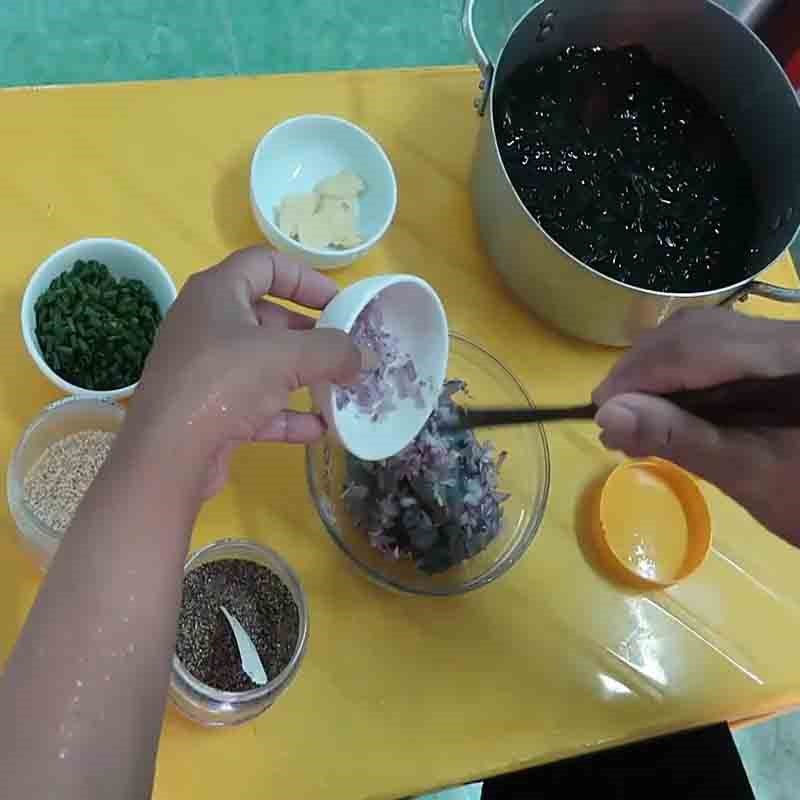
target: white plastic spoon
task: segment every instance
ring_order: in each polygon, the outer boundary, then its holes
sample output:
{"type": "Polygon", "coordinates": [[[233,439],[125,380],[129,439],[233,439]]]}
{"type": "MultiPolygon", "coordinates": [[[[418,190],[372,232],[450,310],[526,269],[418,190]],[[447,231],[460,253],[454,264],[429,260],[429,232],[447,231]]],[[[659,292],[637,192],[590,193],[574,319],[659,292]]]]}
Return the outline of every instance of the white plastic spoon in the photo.
{"type": "Polygon", "coordinates": [[[268,677],[257,650],[250,637],[236,618],[232,616],[224,606],[219,607],[226,618],[234,635],[240,655],[243,670],[255,684],[262,686],[268,684],[268,677]]]}

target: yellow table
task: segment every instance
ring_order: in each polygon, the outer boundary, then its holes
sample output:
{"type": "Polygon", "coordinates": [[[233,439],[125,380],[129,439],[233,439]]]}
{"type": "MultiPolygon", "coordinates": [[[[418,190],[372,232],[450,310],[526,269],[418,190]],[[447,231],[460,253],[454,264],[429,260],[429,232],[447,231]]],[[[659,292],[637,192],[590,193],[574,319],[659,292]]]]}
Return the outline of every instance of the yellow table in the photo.
{"type": "MultiPolygon", "coordinates": [[[[451,601],[416,599],[383,592],[349,569],[324,532],[307,497],[300,449],[261,446],[240,452],[229,488],[204,510],[193,539],[196,547],[222,536],[245,536],[273,545],[297,569],[311,598],[311,648],[296,682],[274,708],[255,722],[234,730],[212,731],[193,726],[170,710],[161,743],[156,800],[268,797],[307,800],[392,798],[710,721],[750,718],[787,708],[800,701],[800,556],[709,487],[716,548],[704,568],[678,588],[646,595],[625,592],[609,584],[585,559],[575,529],[585,488],[616,461],[601,449],[591,425],[551,427],[552,491],[541,533],[523,561],[499,583],[465,598],[451,601]]],[[[475,338],[509,365],[539,403],[575,402],[586,396],[618,354],[564,338],[536,321],[508,294],[487,262],[473,224],[466,184],[478,122],[471,105],[477,79],[473,70],[449,69],[235,79],[5,91],[0,94],[0,141],[3,145],[2,246],[0,336],[7,364],[0,385],[0,443],[8,455],[27,420],[56,395],[25,354],[18,328],[18,305],[26,278],[41,259],[68,240],[90,235],[124,236],[157,254],[181,284],[192,271],[260,238],[248,209],[247,178],[250,154],[263,131],[289,115],[312,111],[343,115],[370,129],[386,147],[399,175],[400,201],[398,219],[383,244],[362,262],[338,275],[342,283],[387,270],[417,271],[433,283],[444,299],[453,328],[475,338]]],[[[0,661],[7,656],[40,581],[18,544],[8,512],[0,518],[0,661]]],[[[796,285],[788,258],[770,274],[777,282],[796,285]]],[[[786,306],[752,301],[754,313],[797,314],[786,306]]]]}

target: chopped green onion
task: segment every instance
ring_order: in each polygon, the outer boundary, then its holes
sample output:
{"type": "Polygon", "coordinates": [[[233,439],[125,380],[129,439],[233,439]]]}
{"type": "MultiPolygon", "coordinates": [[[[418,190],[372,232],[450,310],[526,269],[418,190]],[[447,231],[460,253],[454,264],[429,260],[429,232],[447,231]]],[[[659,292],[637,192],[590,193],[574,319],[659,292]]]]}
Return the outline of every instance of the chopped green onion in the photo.
{"type": "Polygon", "coordinates": [[[106,266],[95,260],[75,262],[72,268],[57,277],[35,302],[36,335],[45,360],[52,369],[68,382],[86,389],[105,391],[121,388],[137,382],[141,376],[145,359],[152,346],[156,330],[162,319],[160,310],[150,289],[140,280],[123,278],[116,280],[106,266]]]}

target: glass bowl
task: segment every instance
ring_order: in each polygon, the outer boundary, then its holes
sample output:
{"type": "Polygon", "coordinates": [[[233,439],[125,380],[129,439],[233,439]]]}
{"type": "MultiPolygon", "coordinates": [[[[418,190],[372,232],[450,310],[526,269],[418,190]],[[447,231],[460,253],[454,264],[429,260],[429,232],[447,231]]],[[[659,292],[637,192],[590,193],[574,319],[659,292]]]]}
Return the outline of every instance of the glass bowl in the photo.
{"type": "MultiPolygon", "coordinates": [[[[357,567],[375,582],[387,588],[418,595],[449,596],[462,594],[485,586],[507,572],[523,555],[535,537],[543,516],[549,491],[550,473],[549,451],[543,426],[531,425],[476,431],[479,440],[493,442],[498,452],[507,450],[508,456],[501,470],[499,489],[512,495],[503,505],[504,519],[501,531],[484,551],[441,574],[430,575],[418,570],[410,560],[394,560],[370,546],[366,533],[354,526],[342,496],[347,470],[347,453],[331,433],[306,449],[307,477],[312,497],[324,525],[333,540],[357,567]]],[[[460,335],[451,333],[448,378],[464,380],[468,386],[469,396],[462,394],[456,398],[464,405],[499,406],[532,406],[531,400],[517,379],[500,362],[484,349],[460,335]]]]}
{"type": "Polygon", "coordinates": [[[309,613],[306,595],[295,573],[278,554],[266,547],[246,540],[221,539],[191,554],[184,567],[184,575],[205,564],[228,559],[239,559],[253,562],[269,569],[282,581],[291,594],[298,608],[299,618],[298,638],[294,654],[284,669],[264,686],[241,692],[230,692],[216,689],[197,679],[187,670],[176,654],[173,654],[170,684],[170,696],[175,706],[189,719],[208,727],[230,726],[243,723],[256,717],[273,705],[294,679],[305,655],[309,634],[309,613]]]}
{"type": "Polygon", "coordinates": [[[22,543],[38,562],[42,570],[46,570],[59,545],[63,535],[38,518],[26,500],[24,490],[25,477],[46,449],[55,442],[71,434],[87,430],[101,430],[117,433],[122,426],[125,416],[124,408],[112,400],[78,397],[68,397],[46,406],[25,430],[12,456],[7,469],[7,500],[22,543]]]}

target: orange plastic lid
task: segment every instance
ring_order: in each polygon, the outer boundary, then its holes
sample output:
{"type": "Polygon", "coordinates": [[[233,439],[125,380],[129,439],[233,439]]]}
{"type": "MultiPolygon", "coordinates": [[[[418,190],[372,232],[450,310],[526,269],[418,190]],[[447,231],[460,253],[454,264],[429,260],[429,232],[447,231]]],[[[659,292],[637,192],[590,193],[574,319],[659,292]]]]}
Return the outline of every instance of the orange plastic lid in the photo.
{"type": "Polygon", "coordinates": [[[695,571],[704,561],[711,547],[711,521],[706,501],[696,481],[690,473],[665,460],[650,458],[626,461],[613,470],[602,488],[599,505],[599,525],[595,526],[597,544],[606,567],[619,580],[638,587],[667,587],[680,581],[695,571]]]}

